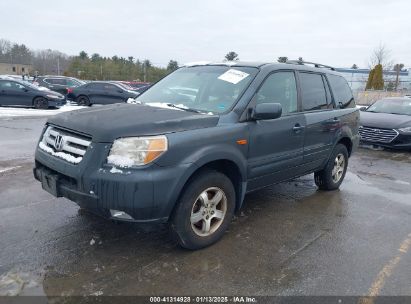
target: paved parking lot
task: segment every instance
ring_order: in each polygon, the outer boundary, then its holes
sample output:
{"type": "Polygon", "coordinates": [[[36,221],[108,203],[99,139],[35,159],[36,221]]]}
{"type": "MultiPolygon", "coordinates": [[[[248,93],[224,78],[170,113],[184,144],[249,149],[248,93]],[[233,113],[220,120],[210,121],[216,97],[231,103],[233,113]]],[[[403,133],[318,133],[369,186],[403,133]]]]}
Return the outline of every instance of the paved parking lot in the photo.
{"type": "Polygon", "coordinates": [[[322,192],[317,190],[310,175],[247,195],[245,206],[241,213],[237,215],[224,238],[214,246],[194,252],[181,249],[170,240],[166,227],[160,227],[156,230],[127,223],[116,224],[81,212],[75,204],[65,199],[56,199],[42,190],[40,184],[33,179],[31,171],[35,145],[45,121],[44,117],[2,117],[0,123],[0,294],[89,295],[227,295],[375,295],[411,295],[411,152],[359,150],[350,160],[349,171],[340,191],[322,192]]]}

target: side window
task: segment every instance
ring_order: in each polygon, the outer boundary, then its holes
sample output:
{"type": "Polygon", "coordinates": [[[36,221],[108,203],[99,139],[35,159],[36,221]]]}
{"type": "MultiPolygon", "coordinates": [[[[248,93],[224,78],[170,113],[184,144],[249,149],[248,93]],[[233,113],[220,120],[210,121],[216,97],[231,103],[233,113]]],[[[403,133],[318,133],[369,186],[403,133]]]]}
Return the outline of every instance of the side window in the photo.
{"type": "Polygon", "coordinates": [[[102,90],[104,89],[104,85],[99,83],[90,83],[87,85],[87,89],[98,90],[102,90]]]}
{"type": "Polygon", "coordinates": [[[332,89],[336,105],[342,105],[342,107],[354,107],[354,100],[352,92],[346,80],[341,76],[334,75],[328,74],[327,77],[330,83],[331,89],[332,89]]]}
{"type": "Polygon", "coordinates": [[[329,85],[326,78],[325,77],[324,75],[323,77],[323,82],[325,87],[327,100],[328,108],[332,108],[331,109],[334,107],[331,94],[330,90],[329,85]]]}
{"type": "Polygon", "coordinates": [[[57,85],[66,85],[66,80],[63,78],[46,78],[48,79],[44,79],[44,81],[50,84],[57,85]]]}
{"type": "Polygon", "coordinates": [[[11,82],[7,81],[0,81],[0,88],[3,89],[10,89],[11,87],[11,82]]]}
{"type": "Polygon", "coordinates": [[[81,84],[76,81],[71,79],[67,79],[66,82],[68,86],[72,87],[76,87],[80,85],[81,84]]]}
{"type": "Polygon", "coordinates": [[[314,110],[327,109],[328,107],[325,89],[321,74],[307,73],[301,72],[299,73],[301,85],[301,95],[302,99],[303,111],[309,111],[314,110]]]}
{"type": "Polygon", "coordinates": [[[265,81],[259,90],[256,95],[256,103],[280,103],[282,106],[282,110],[283,114],[297,112],[297,93],[295,76],[293,72],[289,71],[282,72],[277,72],[270,75],[265,81]]]}
{"type": "Polygon", "coordinates": [[[112,91],[120,90],[120,88],[114,85],[110,84],[105,84],[104,87],[105,90],[112,91]]]}

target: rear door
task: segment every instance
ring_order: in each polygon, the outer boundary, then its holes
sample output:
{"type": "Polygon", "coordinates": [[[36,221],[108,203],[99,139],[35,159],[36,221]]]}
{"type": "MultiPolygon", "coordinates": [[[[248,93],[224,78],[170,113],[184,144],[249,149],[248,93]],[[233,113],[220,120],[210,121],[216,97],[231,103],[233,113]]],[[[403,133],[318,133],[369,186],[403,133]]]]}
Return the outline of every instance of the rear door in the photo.
{"type": "Polygon", "coordinates": [[[104,84],[102,83],[88,83],[85,89],[85,95],[87,95],[91,102],[92,103],[103,104],[105,103],[104,84]]]}
{"type": "Polygon", "coordinates": [[[113,84],[104,84],[104,99],[106,104],[115,103],[124,102],[125,96],[125,90],[113,84]]]}
{"type": "Polygon", "coordinates": [[[261,103],[280,103],[283,109],[281,118],[269,120],[261,120],[250,122],[250,136],[248,170],[248,190],[252,190],[278,182],[299,175],[303,158],[304,126],[305,125],[304,114],[298,112],[298,98],[295,74],[293,71],[276,71],[268,76],[253,98],[252,103],[256,104],[261,103]]]}
{"type": "Polygon", "coordinates": [[[327,80],[321,73],[305,72],[299,71],[299,80],[301,93],[302,111],[305,117],[306,123],[304,145],[304,160],[305,168],[309,170],[316,168],[326,160],[333,146],[333,141],[340,124],[339,118],[334,110],[334,106],[327,80]]]}

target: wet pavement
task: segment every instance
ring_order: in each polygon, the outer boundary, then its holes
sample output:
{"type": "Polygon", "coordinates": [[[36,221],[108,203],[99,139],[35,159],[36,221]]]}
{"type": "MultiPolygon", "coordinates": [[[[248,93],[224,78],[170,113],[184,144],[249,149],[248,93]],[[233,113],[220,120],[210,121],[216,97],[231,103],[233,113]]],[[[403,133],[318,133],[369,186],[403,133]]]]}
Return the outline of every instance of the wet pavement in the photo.
{"type": "Polygon", "coordinates": [[[0,294],[91,295],[242,295],[411,295],[411,152],[359,150],[350,160],[349,171],[339,191],[327,192],[317,191],[311,174],[290,182],[272,186],[246,196],[245,206],[235,218],[223,239],[213,246],[199,251],[188,251],[180,248],[172,241],[165,226],[154,229],[128,223],[115,223],[79,211],[77,205],[65,199],[57,199],[42,190],[40,184],[32,178],[33,150],[46,118],[7,118],[0,121],[0,294]]]}

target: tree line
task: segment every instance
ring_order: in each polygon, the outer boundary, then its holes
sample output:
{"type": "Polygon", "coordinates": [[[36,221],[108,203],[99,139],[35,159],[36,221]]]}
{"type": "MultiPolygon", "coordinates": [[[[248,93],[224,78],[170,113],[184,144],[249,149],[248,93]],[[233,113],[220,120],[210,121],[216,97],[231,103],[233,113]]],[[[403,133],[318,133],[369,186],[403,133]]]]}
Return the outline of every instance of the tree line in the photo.
{"type": "Polygon", "coordinates": [[[117,56],[108,57],[104,57],[96,53],[89,55],[84,51],[75,56],[71,56],[56,50],[47,49],[37,50],[32,50],[23,44],[14,43],[5,39],[0,39],[0,62],[13,64],[29,64],[33,66],[33,74],[40,75],[45,75],[49,74],[70,76],[82,79],[95,80],[135,80],[151,82],[157,81],[172,71],[178,68],[178,62],[174,60],[170,60],[166,68],[154,66],[150,60],[146,59],[145,60],[135,59],[132,55],[126,58],[117,56]]]}

